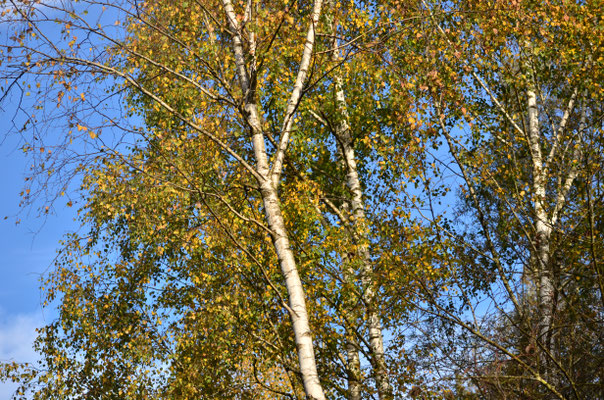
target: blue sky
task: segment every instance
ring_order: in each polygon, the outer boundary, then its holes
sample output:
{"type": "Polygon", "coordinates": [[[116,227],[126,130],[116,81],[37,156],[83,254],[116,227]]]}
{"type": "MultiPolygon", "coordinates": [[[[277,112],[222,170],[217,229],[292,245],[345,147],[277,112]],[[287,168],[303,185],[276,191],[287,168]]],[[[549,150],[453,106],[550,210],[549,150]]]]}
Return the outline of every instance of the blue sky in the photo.
{"type": "MultiPolygon", "coordinates": [[[[55,314],[53,309],[41,309],[39,282],[39,276],[51,266],[58,247],[58,243],[64,233],[78,225],[73,221],[74,213],[72,209],[60,207],[56,214],[45,218],[37,218],[35,210],[21,209],[18,205],[20,200],[19,193],[22,189],[24,175],[27,170],[28,160],[18,148],[18,142],[9,136],[0,143],[0,185],[2,189],[0,197],[0,361],[34,361],[37,357],[31,346],[36,334],[34,330],[53,318],[55,314]],[[22,221],[18,224],[14,223],[18,219],[22,221]]],[[[16,386],[6,383],[0,383],[0,399],[8,399],[16,386]]],[[[7,116],[0,109],[0,133],[4,134],[9,129],[7,116]]]]}
{"type": "MultiPolygon", "coordinates": [[[[23,113],[14,111],[19,101],[24,109],[29,110],[38,99],[34,96],[20,97],[20,91],[15,88],[0,104],[0,191],[0,361],[34,362],[38,357],[31,347],[36,335],[35,330],[56,318],[56,312],[51,308],[42,309],[39,277],[51,268],[61,239],[67,232],[77,229],[79,225],[74,219],[78,205],[71,208],[65,207],[70,194],[51,203],[55,214],[39,218],[35,208],[19,208],[20,193],[23,189],[25,175],[31,162],[20,149],[17,132],[24,121],[23,113]]],[[[65,120],[53,119],[60,110],[54,106],[40,114],[48,122],[42,132],[48,136],[46,143],[50,149],[53,143],[64,139],[65,120]]],[[[121,27],[112,25],[119,17],[117,11],[111,8],[101,13],[99,7],[66,3],[66,7],[81,7],[89,9],[88,18],[96,23],[106,22],[108,32],[118,35],[123,33],[121,27]]],[[[66,46],[59,33],[60,26],[52,22],[40,25],[48,38],[56,39],[53,45],[66,46]]],[[[116,109],[121,116],[120,99],[109,98],[103,104],[105,114],[116,109]]],[[[0,400],[9,399],[16,385],[0,382],[0,400]]],[[[0,40],[5,40],[12,31],[4,24],[0,24],[0,40]]],[[[46,19],[58,14],[56,10],[43,8],[46,19]]],[[[99,86],[97,95],[106,98],[105,87],[99,86]]],[[[47,199],[33,200],[34,205],[48,204],[47,199]]],[[[111,133],[107,129],[105,140],[111,142],[111,133]]],[[[94,100],[95,93],[87,92],[86,97],[94,100]]],[[[84,142],[78,152],[86,152],[87,148],[84,142]]]]}

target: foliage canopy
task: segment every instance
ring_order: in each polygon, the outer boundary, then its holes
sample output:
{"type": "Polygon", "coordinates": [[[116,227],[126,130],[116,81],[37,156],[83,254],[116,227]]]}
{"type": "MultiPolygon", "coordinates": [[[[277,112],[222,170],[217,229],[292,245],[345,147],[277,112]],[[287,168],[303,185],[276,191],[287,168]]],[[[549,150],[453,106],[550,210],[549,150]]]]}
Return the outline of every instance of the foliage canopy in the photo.
{"type": "Polygon", "coordinates": [[[604,40],[601,1],[321,1],[114,1],[1,1],[0,77],[3,102],[16,105],[13,134],[23,134],[23,148],[35,161],[23,198],[47,211],[66,192],[77,206],[82,229],[65,238],[54,269],[42,282],[46,304],[58,307],[59,317],[41,330],[36,345],[42,356],[40,365],[3,364],[1,377],[21,382],[15,398],[56,399],[261,399],[526,398],[591,399],[602,395],[603,270],[602,129],[604,90],[604,40]]]}

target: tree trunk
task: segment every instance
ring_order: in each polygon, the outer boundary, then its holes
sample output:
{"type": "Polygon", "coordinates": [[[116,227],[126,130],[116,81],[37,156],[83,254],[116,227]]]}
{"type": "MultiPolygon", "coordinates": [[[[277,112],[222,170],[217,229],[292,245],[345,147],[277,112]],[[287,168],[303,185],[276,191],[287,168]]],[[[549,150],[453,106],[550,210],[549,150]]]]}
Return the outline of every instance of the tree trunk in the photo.
{"type": "Polygon", "coordinates": [[[549,358],[547,354],[553,350],[551,340],[551,328],[555,298],[555,291],[552,270],[550,264],[550,241],[552,226],[546,208],[546,172],[543,167],[543,160],[540,139],[539,116],[536,91],[532,88],[527,91],[528,103],[529,137],[533,171],[533,188],[535,221],[534,225],[535,231],[535,236],[533,252],[536,261],[535,272],[535,284],[537,288],[537,300],[539,315],[539,340],[543,346],[544,359],[549,358]]]}
{"type": "MultiPolygon", "coordinates": [[[[256,162],[256,170],[259,176],[258,181],[265,210],[265,216],[271,232],[274,246],[288,293],[289,311],[293,327],[301,375],[306,395],[309,400],[326,400],[318,375],[303,286],[298,271],[285,226],[277,191],[278,182],[274,181],[280,174],[281,163],[276,169],[275,173],[271,176],[262,125],[255,98],[255,61],[254,56],[251,62],[250,70],[246,67],[243,42],[236,14],[230,0],[223,0],[223,7],[232,32],[233,47],[239,80],[243,95],[245,117],[251,129],[254,155],[256,162]]],[[[316,1],[313,16],[300,68],[290,103],[297,103],[305,78],[314,42],[314,31],[321,7],[321,1],[316,1]]],[[[291,130],[291,111],[286,116],[284,136],[291,130]]],[[[252,35],[248,40],[249,48],[253,57],[256,44],[252,35]]],[[[274,163],[279,163],[279,155],[284,154],[286,148],[282,148],[274,163]]],[[[252,9],[245,12],[251,15],[252,9]]]]}
{"type": "MultiPolygon", "coordinates": [[[[348,400],[361,400],[361,396],[362,382],[358,340],[357,338],[358,326],[346,326],[346,333],[347,373],[348,393],[348,400]]],[[[337,29],[333,18],[334,4],[333,0],[328,2],[328,6],[333,13],[326,16],[327,22],[327,26],[330,30],[330,34],[334,37],[333,42],[333,50],[331,56],[333,61],[337,62],[338,58],[338,42],[336,33],[337,29]]],[[[357,321],[357,314],[356,309],[357,303],[356,299],[352,299],[346,302],[344,313],[349,314],[347,320],[351,322],[357,321]]],[[[339,131],[348,127],[348,115],[344,114],[338,116],[341,121],[338,121],[336,129],[337,140],[339,141],[339,131]]],[[[349,283],[354,287],[355,274],[354,270],[351,266],[344,269],[343,273],[345,281],[349,283]]],[[[340,71],[336,71],[336,85],[337,99],[344,99],[341,75],[340,71]]],[[[338,110],[342,106],[346,112],[346,104],[337,103],[338,110]]]]}
{"type": "Polygon", "coordinates": [[[302,283],[298,273],[296,264],[285,227],[280,204],[276,191],[272,184],[271,180],[267,178],[261,185],[261,191],[267,220],[269,227],[273,233],[273,241],[288,292],[290,312],[298,354],[299,363],[306,395],[310,400],[324,400],[325,398],[320,382],[316,366],[314,351],[302,283]]]}
{"type": "Polygon", "coordinates": [[[379,398],[383,400],[393,398],[392,390],[389,381],[384,352],[382,329],[379,313],[375,304],[376,289],[373,268],[367,242],[365,237],[367,229],[363,193],[358,174],[356,160],[350,132],[348,112],[343,87],[342,77],[338,72],[335,76],[336,102],[340,120],[336,127],[336,134],[347,169],[346,182],[352,194],[351,202],[353,218],[353,225],[358,256],[361,260],[361,278],[363,289],[362,299],[366,308],[369,333],[369,341],[371,353],[371,359],[377,386],[379,398]]]}
{"type": "Polygon", "coordinates": [[[358,341],[356,337],[356,333],[352,328],[347,328],[346,346],[347,360],[347,369],[348,377],[347,375],[348,387],[348,400],[361,400],[361,370],[358,346],[358,341]]]}

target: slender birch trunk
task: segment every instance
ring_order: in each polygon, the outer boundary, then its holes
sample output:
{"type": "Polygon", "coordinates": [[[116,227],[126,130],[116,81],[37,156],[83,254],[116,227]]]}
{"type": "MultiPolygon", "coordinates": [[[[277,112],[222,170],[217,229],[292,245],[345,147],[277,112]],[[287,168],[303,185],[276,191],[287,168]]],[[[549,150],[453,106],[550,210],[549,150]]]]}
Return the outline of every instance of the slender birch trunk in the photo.
{"type": "Polygon", "coordinates": [[[541,146],[541,139],[539,123],[539,115],[536,90],[531,88],[527,92],[528,106],[529,138],[532,162],[533,176],[533,187],[535,222],[535,234],[534,247],[536,266],[537,301],[540,315],[539,332],[540,339],[547,351],[551,350],[549,338],[552,320],[555,291],[552,273],[550,266],[550,240],[552,228],[547,211],[546,198],[547,171],[543,169],[543,160],[541,146]]]}
{"type": "Polygon", "coordinates": [[[542,366],[546,368],[546,375],[552,384],[556,384],[557,380],[554,371],[558,364],[555,358],[554,334],[552,327],[557,307],[554,270],[551,264],[551,237],[554,227],[559,221],[561,212],[566,202],[568,194],[578,175],[578,168],[582,154],[583,135],[586,128],[586,112],[584,103],[581,109],[578,129],[566,175],[561,167],[556,178],[557,183],[554,196],[549,196],[553,201],[548,212],[547,192],[549,176],[551,172],[550,166],[553,160],[562,156],[556,152],[560,150],[560,144],[567,133],[566,128],[576,100],[577,92],[573,93],[564,112],[556,132],[552,146],[544,161],[541,145],[541,134],[539,124],[539,114],[536,90],[533,85],[527,92],[528,103],[529,141],[532,162],[533,176],[533,201],[535,217],[535,236],[531,258],[534,262],[533,282],[536,287],[535,297],[539,314],[538,332],[543,354],[542,366]]]}
{"type": "MultiPolygon", "coordinates": [[[[337,72],[334,77],[335,92],[339,121],[337,125],[335,134],[347,169],[346,182],[352,194],[351,202],[356,245],[358,255],[361,260],[361,281],[363,289],[362,299],[366,307],[371,355],[371,359],[379,397],[382,400],[393,398],[392,389],[390,384],[385,360],[382,327],[379,313],[375,303],[376,289],[373,268],[368,245],[365,236],[367,232],[365,209],[363,197],[363,192],[360,182],[350,129],[349,120],[341,73],[337,72]]],[[[337,43],[334,43],[334,50],[332,54],[333,59],[338,60],[337,43]]]]}
{"type": "MultiPolygon", "coordinates": [[[[348,400],[361,400],[362,381],[359,351],[359,344],[356,336],[358,326],[346,326],[347,381],[348,385],[348,400]]],[[[332,60],[338,62],[338,42],[336,33],[337,29],[333,18],[334,4],[333,0],[327,4],[332,12],[332,14],[326,16],[328,29],[330,29],[330,34],[334,37],[333,42],[333,50],[331,56],[332,60]]],[[[344,312],[349,316],[348,321],[356,321],[357,310],[356,309],[357,303],[355,299],[346,302],[344,312]]],[[[339,132],[343,129],[347,129],[348,125],[348,116],[343,114],[338,116],[339,120],[336,126],[337,131],[335,135],[339,136],[339,132]]],[[[355,276],[354,269],[350,266],[343,271],[345,281],[354,286],[355,276]]],[[[341,75],[339,70],[336,70],[336,90],[339,97],[344,98],[341,75]]],[[[336,107],[341,108],[339,102],[336,107]]],[[[346,106],[343,103],[344,111],[346,106]]]]}
{"type": "Polygon", "coordinates": [[[529,131],[529,141],[531,153],[533,174],[533,202],[535,223],[534,221],[535,236],[533,247],[534,254],[531,258],[536,262],[533,273],[536,292],[537,309],[539,314],[538,331],[538,341],[544,346],[541,350],[542,358],[541,364],[546,367],[549,363],[549,354],[551,354],[552,346],[550,341],[551,335],[550,331],[552,322],[555,294],[552,271],[550,265],[550,241],[552,229],[546,209],[546,172],[543,168],[539,124],[539,116],[535,91],[531,89],[527,91],[528,101],[529,131]]]}
{"type": "MultiPolygon", "coordinates": [[[[285,115],[285,126],[275,163],[280,163],[271,174],[262,126],[255,98],[255,62],[253,58],[250,66],[251,72],[246,66],[242,36],[236,14],[230,0],[223,0],[223,6],[232,33],[233,47],[240,85],[244,96],[244,107],[245,116],[251,128],[253,149],[256,162],[256,170],[260,177],[258,181],[265,210],[265,217],[272,234],[272,239],[288,293],[289,310],[294,332],[300,370],[306,396],[310,400],[326,400],[318,375],[304,291],[285,226],[277,189],[279,180],[274,177],[280,175],[282,166],[281,161],[287,146],[287,137],[290,130],[295,106],[299,100],[314,44],[314,32],[321,9],[321,1],[317,0],[313,9],[313,20],[311,21],[300,69],[292,93],[290,104],[294,105],[285,115]]],[[[251,57],[255,56],[255,44],[253,35],[249,35],[248,42],[251,57]]],[[[246,11],[245,18],[251,18],[251,4],[246,11]]]]}
{"type": "MultiPolygon", "coordinates": [[[[359,344],[357,336],[357,330],[358,326],[346,326],[346,360],[348,392],[348,400],[361,400],[362,380],[360,359],[359,352],[359,344]]],[[[353,322],[357,321],[357,313],[355,309],[357,304],[356,299],[349,299],[345,304],[345,312],[347,316],[346,320],[353,322]]],[[[355,275],[352,267],[347,267],[344,272],[345,281],[354,286],[355,275]]]]}
{"type": "Polygon", "coordinates": [[[357,252],[361,260],[361,281],[363,289],[362,299],[366,308],[372,364],[377,386],[379,398],[383,400],[393,398],[392,389],[390,384],[385,360],[382,327],[378,309],[375,304],[376,288],[372,263],[365,236],[367,232],[366,219],[362,188],[360,183],[348,120],[348,116],[344,94],[342,87],[342,78],[337,74],[335,79],[336,91],[336,99],[342,120],[335,130],[347,168],[347,183],[352,194],[351,202],[353,218],[353,222],[357,244],[357,252]]]}

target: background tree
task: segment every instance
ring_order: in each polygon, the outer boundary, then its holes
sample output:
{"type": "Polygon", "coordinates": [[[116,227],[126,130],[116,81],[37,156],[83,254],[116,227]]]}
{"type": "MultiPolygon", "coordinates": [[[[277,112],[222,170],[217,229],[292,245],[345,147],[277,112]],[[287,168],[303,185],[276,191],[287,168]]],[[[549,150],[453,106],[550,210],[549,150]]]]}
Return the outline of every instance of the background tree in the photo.
{"type": "MultiPolygon", "coordinates": [[[[601,309],[600,262],[590,249],[602,246],[590,238],[592,212],[584,196],[599,189],[592,173],[600,169],[601,158],[590,150],[600,148],[602,131],[600,38],[592,34],[602,29],[598,1],[583,4],[532,2],[461,2],[445,6],[423,3],[430,22],[426,22],[425,73],[416,84],[418,95],[428,99],[430,106],[424,114],[429,121],[426,130],[439,132],[434,142],[435,160],[456,177],[461,201],[456,213],[440,223],[440,233],[454,239],[455,248],[448,247],[448,264],[453,270],[447,293],[424,286],[426,312],[442,323],[427,324],[424,329],[433,336],[424,343],[434,356],[427,364],[442,366],[441,373],[453,382],[466,382],[478,398],[588,398],[600,396],[602,314],[601,309]]],[[[440,186],[429,184],[427,197],[440,186]]],[[[459,396],[469,396],[466,385],[459,392],[459,396]]]]}

